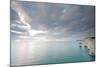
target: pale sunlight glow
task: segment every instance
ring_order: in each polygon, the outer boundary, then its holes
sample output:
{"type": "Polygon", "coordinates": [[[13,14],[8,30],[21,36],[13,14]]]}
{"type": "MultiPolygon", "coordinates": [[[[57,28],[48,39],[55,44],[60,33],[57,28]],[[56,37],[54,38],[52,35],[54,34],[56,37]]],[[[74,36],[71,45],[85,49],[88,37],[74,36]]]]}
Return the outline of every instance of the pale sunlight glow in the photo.
{"type": "Polygon", "coordinates": [[[34,36],[38,34],[43,34],[47,33],[47,31],[39,30],[29,30],[29,34],[30,36],[34,36]]]}
{"type": "Polygon", "coordinates": [[[38,42],[43,41],[47,41],[51,40],[46,37],[40,36],[42,37],[35,37],[35,41],[36,40],[40,41],[38,42]]]}

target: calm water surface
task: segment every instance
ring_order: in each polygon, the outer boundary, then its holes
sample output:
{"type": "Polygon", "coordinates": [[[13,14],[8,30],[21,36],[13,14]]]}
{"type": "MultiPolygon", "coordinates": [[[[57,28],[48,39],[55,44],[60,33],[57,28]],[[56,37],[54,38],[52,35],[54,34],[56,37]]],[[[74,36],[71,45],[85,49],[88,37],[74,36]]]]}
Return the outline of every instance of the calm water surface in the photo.
{"type": "Polygon", "coordinates": [[[41,64],[45,64],[60,63],[64,63],[77,62],[90,61],[94,61],[94,57],[89,56],[87,51],[86,48],[82,47],[79,47],[78,41],[77,43],[76,41],[70,42],[63,42],[65,41],[61,42],[60,41],[54,42],[38,42],[30,41],[26,41],[22,40],[24,41],[12,41],[11,44],[11,64],[12,66],[17,65],[32,65],[41,64]]]}

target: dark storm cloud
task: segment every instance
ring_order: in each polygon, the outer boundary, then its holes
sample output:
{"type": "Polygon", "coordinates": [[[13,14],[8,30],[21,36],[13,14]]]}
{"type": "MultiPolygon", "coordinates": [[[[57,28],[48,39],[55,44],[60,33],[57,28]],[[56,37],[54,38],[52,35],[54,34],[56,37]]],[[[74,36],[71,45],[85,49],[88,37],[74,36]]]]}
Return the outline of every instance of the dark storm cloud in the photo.
{"type": "MultiPolygon", "coordinates": [[[[95,7],[93,6],[77,5],[61,4],[45,3],[28,2],[19,1],[17,2],[15,1],[14,3],[15,5],[12,5],[11,10],[11,30],[18,31],[18,32],[27,33],[28,29],[27,31],[28,26],[31,26],[31,29],[36,30],[47,30],[48,32],[49,33],[41,34],[41,33],[36,36],[43,36],[51,38],[58,38],[73,37],[73,36],[76,37],[83,37],[94,36],[95,26],[95,7]],[[24,19],[25,23],[22,23],[21,17],[19,16],[17,11],[21,12],[23,14],[21,14],[22,16],[25,15],[25,18],[28,18],[26,23],[26,19],[24,19]],[[21,9],[22,8],[24,9],[21,9]]],[[[12,34],[16,33],[14,32],[12,33],[10,34],[12,34]]],[[[13,2],[11,3],[13,4],[13,2]]]]}

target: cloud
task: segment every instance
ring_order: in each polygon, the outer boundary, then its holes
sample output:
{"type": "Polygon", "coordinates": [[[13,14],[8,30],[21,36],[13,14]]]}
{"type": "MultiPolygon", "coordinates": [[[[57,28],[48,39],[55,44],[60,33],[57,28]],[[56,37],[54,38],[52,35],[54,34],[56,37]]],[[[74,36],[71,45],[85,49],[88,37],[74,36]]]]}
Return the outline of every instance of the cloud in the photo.
{"type": "Polygon", "coordinates": [[[43,34],[47,33],[47,31],[37,30],[29,30],[29,35],[31,36],[35,36],[39,34],[43,34]]]}
{"type": "Polygon", "coordinates": [[[13,30],[10,31],[13,33],[24,35],[23,34],[25,33],[17,31],[13,30]]]}
{"type": "Polygon", "coordinates": [[[20,2],[15,1],[11,1],[11,8],[17,13],[21,23],[22,23],[27,26],[31,28],[30,24],[29,23],[30,19],[31,20],[28,15],[27,12],[26,13],[23,7],[21,3],[20,5],[20,2]]]}
{"type": "Polygon", "coordinates": [[[11,32],[12,38],[16,37],[25,38],[30,38],[43,40],[41,39],[46,40],[46,39],[54,41],[73,39],[76,38],[80,38],[90,36],[94,36],[95,22],[95,18],[94,20],[95,14],[94,8],[93,6],[89,6],[73,5],[61,4],[45,3],[32,2],[20,1],[11,1],[11,30],[15,31],[13,32],[11,32]],[[17,35],[13,34],[17,32],[17,33],[19,32],[26,33],[23,35],[21,34],[17,35]]]}

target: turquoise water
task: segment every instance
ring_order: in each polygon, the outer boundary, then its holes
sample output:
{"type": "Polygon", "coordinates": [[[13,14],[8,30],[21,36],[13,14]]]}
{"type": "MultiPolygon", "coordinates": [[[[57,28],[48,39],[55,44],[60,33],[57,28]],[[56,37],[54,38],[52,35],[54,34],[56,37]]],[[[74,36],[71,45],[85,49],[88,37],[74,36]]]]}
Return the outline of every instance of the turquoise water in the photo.
{"type": "Polygon", "coordinates": [[[78,62],[93,61],[95,60],[95,58],[88,55],[88,53],[87,49],[83,47],[79,47],[78,41],[77,43],[76,41],[70,42],[59,41],[55,42],[40,42],[26,41],[22,42],[24,41],[14,41],[12,42],[11,43],[11,64],[12,66],[17,65],[32,65],[43,64],[47,64],[62,63],[67,63],[78,62]]]}

